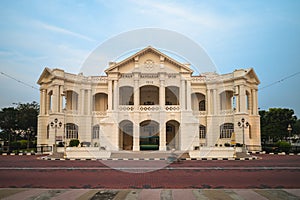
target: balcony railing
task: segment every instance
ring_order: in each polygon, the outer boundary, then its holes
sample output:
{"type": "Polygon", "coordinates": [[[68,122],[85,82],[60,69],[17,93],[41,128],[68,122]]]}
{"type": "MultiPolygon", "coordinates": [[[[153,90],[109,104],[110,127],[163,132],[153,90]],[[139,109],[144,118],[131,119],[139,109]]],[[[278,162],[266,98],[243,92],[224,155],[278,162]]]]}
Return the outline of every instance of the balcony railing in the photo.
{"type": "Polygon", "coordinates": [[[165,107],[165,111],[168,112],[179,112],[181,109],[180,105],[168,105],[166,106],[165,107]]]}
{"type": "Polygon", "coordinates": [[[134,111],[134,106],[130,105],[120,105],[119,107],[119,111],[130,112],[134,111]]]}
{"type": "Polygon", "coordinates": [[[64,113],[68,115],[78,115],[78,110],[70,110],[64,109],[64,113]]]}
{"type": "Polygon", "coordinates": [[[92,111],[92,115],[95,116],[99,117],[103,117],[107,115],[107,112],[105,111],[92,111]]]}
{"type": "Polygon", "coordinates": [[[207,115],[207,112],[205,111],[193,111],[193,115],[196,116],[203,116],[207,115]]]}
{"type": "Polygon", "coordinates": [[[233,115],[234,114],[234,110],[232,109],[229,109],[225,110],[220,110],[220,114],[223,115],[233,115]]]}
{"type": "Polygon", "coordinates": [[[144,112],[160,111],[160,106],[158,105],[142,105],[140,106],[139,107],[139,111],[144,112]]]}

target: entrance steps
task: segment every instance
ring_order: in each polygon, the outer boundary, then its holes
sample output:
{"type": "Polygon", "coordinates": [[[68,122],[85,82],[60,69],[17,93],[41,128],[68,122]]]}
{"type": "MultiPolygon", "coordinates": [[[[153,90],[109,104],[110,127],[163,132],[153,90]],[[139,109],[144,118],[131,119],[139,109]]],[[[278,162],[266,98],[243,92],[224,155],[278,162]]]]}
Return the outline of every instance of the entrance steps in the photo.
{"type": "MultiPolygon", "coordinates": [[[[171,151],[136,151],[138,152],[132,151],[118,151],[114,152],[111,152],[111,154],[110,158],[122,158],[135,159],[133,158],[140,159],[146,158],[151,159],[165,159],[173,152],[171,151]]],[[[183,158],[189,158],[189,156],[188,152],[182,151],[176,151],[174,152],[178,157],[183,158]]]]}

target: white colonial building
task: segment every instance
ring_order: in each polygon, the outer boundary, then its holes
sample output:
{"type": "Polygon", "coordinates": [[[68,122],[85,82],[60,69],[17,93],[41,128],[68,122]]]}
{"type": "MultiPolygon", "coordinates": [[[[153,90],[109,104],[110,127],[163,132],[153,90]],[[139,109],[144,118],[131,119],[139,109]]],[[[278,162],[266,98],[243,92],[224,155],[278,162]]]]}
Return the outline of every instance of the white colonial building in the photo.
{"type": "Polygon", "coordinates": [[[244,142],[250,150],[261,150],[260,135],[260,118],[258,114],[258,105],[257,88],[259,81],[253,69],[240,69],[228,74],[220,75],[213,72],[203,73],[198,76],[193,76],[193,71],[188,64],[183,64],[152,47],[148,47],[121,61],[109,63],[109,67],[105,70],[106,76],[85,76],[81,74],[70,74],[61,69],[53,69],[45,68],[38,81],[40,88],[40,114],[38,120],[38,145],[46,145],[51,146],[65,140],[78,139],[86,145],[109,151],[139,151],[149,149],[163,151],[174,149],[185,151],[190,150],[196,150],[206,147],[223,146],[227,143],[231,144],[244,142]],[[243,130],[237,124],[243,117],[250,125],[243,130]],[[50,124],[57,119],[56,127],[50,124]]]}

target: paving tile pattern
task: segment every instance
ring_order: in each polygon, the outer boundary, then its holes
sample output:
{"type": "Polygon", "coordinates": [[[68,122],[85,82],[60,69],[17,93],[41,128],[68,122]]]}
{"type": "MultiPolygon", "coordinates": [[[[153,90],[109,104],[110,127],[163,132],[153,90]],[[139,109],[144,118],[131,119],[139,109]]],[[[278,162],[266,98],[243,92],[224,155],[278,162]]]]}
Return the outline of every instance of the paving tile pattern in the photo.
{"type": "Polygon", "coordinates": [[[94,200],[145,200],[179,200],[186,199],[193,200],[204,199],[215,200],[219,199],[226,200],[237,200],[242,199],[246,200],[250,199],[261,200],[295,200],[300,199],[300,189],[148,189],[126,190],[112,190],[84,189],[36,189],[0,188],[0,199],[8,200],[19,199],[24,199],[28,200],[30,199],[41,200],[72,199],[81,200],[85,199],[94,200]]]}

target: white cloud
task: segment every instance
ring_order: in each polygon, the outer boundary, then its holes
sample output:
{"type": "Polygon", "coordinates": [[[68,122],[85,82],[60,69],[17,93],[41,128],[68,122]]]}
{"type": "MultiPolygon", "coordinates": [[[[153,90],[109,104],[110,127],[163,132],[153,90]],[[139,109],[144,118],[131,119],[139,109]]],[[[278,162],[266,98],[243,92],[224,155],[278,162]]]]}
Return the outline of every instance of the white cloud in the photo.
{"type": "Polygon", "coordinates": [[[227,17],[223,15],[218,14],[209,8],[203,9],[203,6],[200,4],[191,5],[190,3],[188,8],[185,4],[180,4],[173,2],[149,1],[137,1],[133,0],[132,2],[137,5],[138,11],[139,12],[144,15],[151,15],[152,18],[155,18],[158,24],[162,23],[165,24],[171,23],[175,24],[179,22],[181,25],[191,27],[195,25],[200,29],[208,28],[211,29],[227,29],[239,24],[241,19],[227,17]]]}
{"type": "Polygon", "coordinates": [[[52,25],[39,21],[36,21],[35,24],[36,24],[42,28],[47,30],[59,33],[66,35],[72,36],[82,39],[92,42],[93,42],[97,41],[89,37],[72,31],[68,30],[67,29],[52,25]]]}

